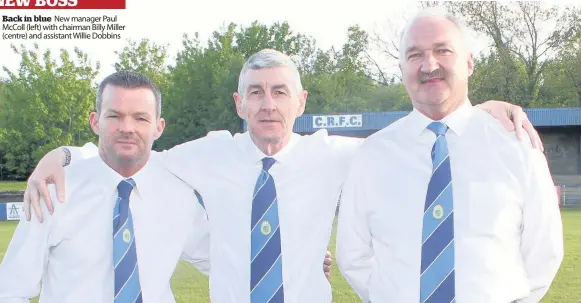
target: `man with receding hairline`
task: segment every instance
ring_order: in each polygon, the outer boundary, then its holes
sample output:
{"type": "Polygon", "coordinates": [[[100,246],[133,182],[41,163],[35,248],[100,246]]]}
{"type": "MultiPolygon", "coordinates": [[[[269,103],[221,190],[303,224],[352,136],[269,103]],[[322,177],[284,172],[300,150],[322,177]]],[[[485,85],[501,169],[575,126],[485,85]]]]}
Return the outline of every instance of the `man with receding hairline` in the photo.
{"type": "Polygon", "coordinates": [[[452,16],[438,10],[425,10],[411,20],[402,36],[400,65],[404,84],[414,107],[410,114],[368,138],[356,155],[343,190],[337,237],[337,262],[341,271],[363,302],[409,302],[432,303],[467,302],[473,303],[508,302],[528,303],[539,302],[549,289],[563,259],[563,236],[558,201],[545,156],[526,142],[521,142],[486,113],[472,106],[468,97],[468,79],[474,69],[474,63],[463,33],[463,26],[452,16]]]}

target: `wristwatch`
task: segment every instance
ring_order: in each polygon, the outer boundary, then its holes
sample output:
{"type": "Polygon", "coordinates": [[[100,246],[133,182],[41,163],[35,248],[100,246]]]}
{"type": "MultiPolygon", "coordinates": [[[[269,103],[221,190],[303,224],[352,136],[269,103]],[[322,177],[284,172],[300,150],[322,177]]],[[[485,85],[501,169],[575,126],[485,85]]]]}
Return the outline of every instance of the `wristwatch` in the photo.
{"type": "Polygon", "coordinates": [[[60,148],[65,154],[65,161],[62,166],[64,167],[69,165],[71,161],[71,154],[70,150],[66,147],[60,147],[60,148]]]}

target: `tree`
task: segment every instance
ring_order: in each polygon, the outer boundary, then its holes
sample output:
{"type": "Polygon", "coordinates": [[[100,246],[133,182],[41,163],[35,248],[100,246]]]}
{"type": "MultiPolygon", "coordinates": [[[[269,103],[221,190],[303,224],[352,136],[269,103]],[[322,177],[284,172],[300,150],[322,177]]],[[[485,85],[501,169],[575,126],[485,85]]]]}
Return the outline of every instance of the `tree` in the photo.
{"type": "Polygon", "coordinates": [[[514,103],[522,103],[522,99],[524,94],[526,83],[526,77],[523,64],[513,57],[503,58],[496,52],[492,51],[491,53],[475,58],[475,69],[473,74],[469,79],[469,96],[471,101],[476,104],[492,99],[501,100],[508,100],[514,103]],[[504,63],[508,60],[512,60],[510,64],[504,63]]]}
{"type": "Polygon", "coordinates": [[[211,130],[226,129],[232,132],[240,132],[242,124],[236,113],[232,95],[237,88],[237,80],[244,61],[242,55],[234,50],[233,44],[236,27],[232,25],[221,32],[216,31],[208,42],[208,47],[202,47],[197,35],[190,37],[184,34],[183,43],[183,49],[177,54],[175,66],[171,68],[171,78],[172,86],[166,95],[170,101],[165,115],[167,123],[165,134],[159,140],[159,148],[165,148],[206,135],[211,130]]]}
{"type": "Polygon", "coordinates": [[[563,47],[558,58],[566,79],[565,83],[568,83],[571,88],[576,94],[572,96],[577,100],[572,99],[571,106],[581,106],[581,35],[581,25],[578,23],[577,33],[572,41],[563,47]]]}
{"type": "Polygon", "coordinates": [[[550,61],[544,71],[541,83],[538,103],[534,106],[568,107],[577,106],[581,106],[581,71],[578,66],[581,66],[581,46],[572,44],[564,47],[557,58],[550,61]]]}
{"type": "MultiPolygon", "coordinates": [[[[269,48],[280,51],[294,58],[307,58],[313,55],[314,51],[314,39],[306,35],[295,33],[291,30],[288,22],[277,22],[270,26],[262,24],[255,20],[250,26],[241,28],[235,35],[234,44],[233,49],[244,56],[242,57],[247,58],[263,49],[269,48]]],[[[230,26],[235,27],[232,23],[230,26]]]]}
{"type": "Polygon", "coordinates": [[[118,58],[117,62],[114,65],[116,71],[125,70],[131,70],[142,74],[150,78],[160,89],[162,93],[169,88],[170,84],[169,77],[169,67],[167,64],[168,58],[167,45],[160,45],[148,39],[143,39],[138,42],[132,40],[128,40],[127,44],[122,51],[114,51],[118,58]]]}
{"type": "Polygon", "coordinates": [[[62,63],[58,64],[50,51],[40,52],[37,44],[30,51],[23,46],[18,49],[13,46],[13,50],[21,56],[21,65],[17,72],[13,72],[4,67],[4,71],[9,75],[5,84],[0,115],[0,144],[3,148],[4,169],[12,178],[23,179],[34,166],[41,156],[50,150],[63,145],[78,145],[94,139],[88,123],[88,116],[95,103],[94,81],[99,69],[99,62],[94,66],[82,51],[75,49],[72,55],[66,50],[61,50],[59,58],[62,63]]]}
{"type": "Polygon", "coordinates": [[[371,94],[378,88],[368,68],[369,62],[368,58],[369,40],[367,33],[357,26],[351,26],[348,30],[348,40],[338,52],[333,49],[326,52],[319,51],[313,64],[312,73],[304,76],[304,86],[310,92],[306,110],[307,113],[342,113],[356,111],[368,111],[378,106],[372,103],[378,99],[371,99],[371,94]]]}
{"type": "Polygon", "coordinates": [[[518,2],[505,4],[493,1],[472,1],[470,2],[445,2],[445,7],[463,20],[472,28],[490,38],[496,51],[508,67],[507,71],[512,72],[518,69],[512,56],[524,64],[526,85],[525,90],[520,103],[526,106],[537,98],[538,90],[542,74],[551,58],[558,54],[560,47],[572,38],[578,25],[579,11],[570,5],[565,11],[561,11],[555,6],[548,7],[540,2],[518,2]],[[548,32],[545,28],[551,28],[548,32]]]}

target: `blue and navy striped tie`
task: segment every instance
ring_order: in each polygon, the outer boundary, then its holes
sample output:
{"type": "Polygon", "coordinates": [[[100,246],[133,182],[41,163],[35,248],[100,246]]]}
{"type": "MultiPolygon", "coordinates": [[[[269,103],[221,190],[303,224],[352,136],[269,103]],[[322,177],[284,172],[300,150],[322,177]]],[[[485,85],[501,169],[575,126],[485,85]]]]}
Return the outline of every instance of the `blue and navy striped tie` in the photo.
{"type": "Polygon", "coordinates": [[[445,134],[448,128],[443,122],[433,122],[428,127],[437,137],[431,153],[433,168],[432,175],[428,187],[423,219],[421,265],[420,288],[420,303],[444,303],[455,302],[454,227],[453,196],[450,162],[445,134]]]}
{"type": "Polygon", "coordinates": [[[277,303],[284,302],[284,296],[282,274],[282,259],[277,197],[274,181],[272,177],[268,172],[275,160],[271,158],[262,159],[263,167],[255,186],[252,208],[251,231],[251,303],[277,303]]]}
{"type": "Polygon", "coordinates": [[[115,205],[113,223],[114,270],[115,282],[115,296],[114,303],[127,303],[142,302],[142,298],[137,261],[136,248],[136,243],[134,233],[132,216],[129,207],[129,198],[132,191],[135,186],[134,180],[130,178],[121,181],[118,186],[118,198],[115,205]]]}

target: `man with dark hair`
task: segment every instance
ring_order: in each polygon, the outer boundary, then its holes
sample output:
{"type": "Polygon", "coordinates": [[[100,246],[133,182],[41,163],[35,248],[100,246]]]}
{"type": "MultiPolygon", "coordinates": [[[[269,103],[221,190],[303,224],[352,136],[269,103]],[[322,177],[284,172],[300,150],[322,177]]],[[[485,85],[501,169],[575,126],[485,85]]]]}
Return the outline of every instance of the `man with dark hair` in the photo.
{"type": "Polygon", "coordinates": [[[130,89],[139,88],[148,88],[153,94],[155,99],[156,115],[158,119],[161,117],[162,107],[161,108],[162,98],[161,93],[156,84],[152,82],[152,80],[142,74],[130,71],[119,71],[108,76],[101,82],[97,90],[96,107],[96,113],[99,114],[101,110],[101,106],[103,101],[103,96],[105,89],[108,85],[130,89]]]}
{"type": "MultiPolygon", "coordinates": [[[[161,95],[158,88],[146,77],[135,72],[121,71],[108,76],[100,85],[96,105],[96,111],[90,114],[91,127],[99,137],[98,156],[75,162],[66,168],[67,204],[60,204],[54,210],[54,215],[49,217],[47,208],[43,206],[45,222],[21,220],[16,230],[0,268],[0,303],[26,302],[40,293],[40,300],[47,303],[110,302],[118,303],[133,302],[175,302],[170,286],[170,280],[181,256],[203,272],[208,272],[209,229],[204,209],[197,202],[193,190],[150,158],[152,143],[162,135],[165,123],[160,117],[161,95]]],[[[50,187],[52,199],[56,198],[56,192],[50,187]]]]}

